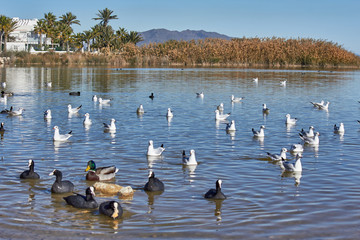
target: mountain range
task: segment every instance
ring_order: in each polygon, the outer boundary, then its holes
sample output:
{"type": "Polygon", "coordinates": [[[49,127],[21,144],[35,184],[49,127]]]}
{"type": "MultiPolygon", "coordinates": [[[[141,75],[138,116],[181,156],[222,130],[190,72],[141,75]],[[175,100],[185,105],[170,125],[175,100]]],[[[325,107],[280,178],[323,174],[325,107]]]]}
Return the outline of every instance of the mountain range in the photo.
{"type": "Polygon", "coordinates": [[[221,34],[214,32],[208,32],[201,30],[191,30],[177,31],[173,31],[165,29],[152,29],[147,31],[138,33],[143,37],[141,38],[145,39],[137,44],[140,45],[152,43],[162,43],[171,40],[179,40],[177,41],[183,40],[187,41],[194,40],[209,38],[217,38],[230,40],[232,38],[231,37],[221,34]]]}

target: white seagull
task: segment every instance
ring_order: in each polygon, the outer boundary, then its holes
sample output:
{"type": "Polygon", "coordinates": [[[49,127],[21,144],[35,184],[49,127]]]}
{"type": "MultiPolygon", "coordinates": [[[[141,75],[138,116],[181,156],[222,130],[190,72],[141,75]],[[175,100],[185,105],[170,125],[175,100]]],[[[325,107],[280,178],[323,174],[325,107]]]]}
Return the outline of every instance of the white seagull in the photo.
{"type": "Polygon", "coordinates": [[[22,115],[22,114],[24,110],[23,108],[19,108],[18,110],[13,110],[8,112],[8,115],[11,116],[18,116],[22,115]]]}
{"type": "Polygon", "coordinates": [[[303,150],[303,145],[298,143],[299,144],[292,144],[290,148],[290,152],[294,154],[297,153],[302,153],[304,149],[303,150]]]}
{"type": "Polygon", "coordinates": [[[47,82],[46,86],[47,84],[47,87],[52,87],[52,82],[47,82]]]}
{"type": "Polygon", "coordinates": [[[281,155],[276,154],[272,154],[268,152],[267,153],[268,157],[273,161],[278,161],[282,159],[286,159],[287,158],[286,154],[287,150],[286,148],[282,148],[280,154],[281,155]]]}
{"type": "Polygon", "coordinates": [[[236,131],[235,122],[235,120],[232,120],[230,124],[228,123],[227,122],[226,130],[227,132],[232,131],[236,131]]]}
{"type": "Polygon", "coordinates": [[[258,131],[254,130],[254,128],[252,128],[252,130],[254,137],[264,137],[265,135],[264,131],[265,127],[263,124],[261,127],[260,125],[260,130],[258,131]]]}
{"type": "Polygon", "coordinates": [[[303,136],[300,132],[299,134],[300,138],[304,141],[304,143],[311,145],[319,145],[319,137],[320,133],[318,132],[316,132],[314,136],[315,137],[309,137],[303,136]]]}
{"type": "Polygon", "coordinates": [[[221,104],[217,106],[217,111],[218,109],[221,113],[222,112],[224,111],[224,107],[223,103],[219,103],[221,104]]]}
{"type": "Polygon", "coordinates": [[[171,108],[168,108],[167,112],[166,117],[170,118],[173,117],[173,111],[172,113],[171,108]]]}
{"type": "Polygon", "coordinates": [[[330,102],[328,101],[327,100],[326,104],[319,105],[318,108],[321,110],[328,110],[328,109],[330,102]]]}
{"type": "Polygon", "coordinates": [[[283,80],[285,81],[281,81],[280,84],[280,85],[285,87],[286,85],[287,80],[283,80]]]}
{"type": "Polygon", "coordinates": [[[258,83],[258,77],[251,79],[254,81],[252,82],[258,83]]]}
{"type": "Polygon", "coordinates": [[[243,97],[234,97],[234,95],[231,95],[231,102],[234,102],[232,103],[236,102],[240,102],[245,98],[243,97]]]}
{"type": "Polygon", "coordinates": [[[311,126],[310,125],[309,130],[307,133],[303,128],[300,133],[304,136],[309,137],[314,137],[314,128],[315,127],[311,126]]]}
{"type": "Polygon", "coordinates": [[[296,124],[297,120],[297,118],[291,118],[290,114],[286,114],[286,124],[296,124]]]}
{"type": "Polygon", "coordinates": [[[321,102],[309,102],[314,105],[313,106],[318,108],[320,105],[324,105],[324,100],[321,100],[321,102]]]}
{"type": "Polygon", "coordinates": [[[90,114],[89,113],[85,113],[84,117],[85,115],[85,117],[83,121],[83,125],[91,125],[92,124],[92,120],[90,118],[90,114]]]}
{"type": "Polygon", "coordinates": [[[195,150],[191,149],[190,152],[190,157],[186,156],[185,151],[186,150],[183,150],[182,161],[184,165],[196,165],[198,164],[196,160],[195,154],[195,150]]]}
{"type": "Polygon", "coordinates": [[[153,141],[151,140],[149,140],[149,143],[147,151],[147,156],[161,156],[161,155],[165,150],[164,145],[163,147],[163,143],[160,147],[157,148],[154,148],[153,143],[153,141]]]}
{"type": "Polygon", "coordinates": [[[302,156],[299,152],[296,156],[295,164],[289,162],[281,161],[280,162],[280,166],[282,170],[292,172],[301,172],[302,170],[302,165],[301,160],[302,156]]]}
{"type": "Polygon", "coordinates": [[[224,114],[220,114],[219,110],[215,110],[216,116],[215,114],[215,119],[218,120],[225,120],[229,117],[231,113],[224,114]]]}
{"type": "Polygon", "coordinates": [[[81,104],[79,107],[73,108],[72,107],[70,103],[68,106],[68,113],[72,113],[70,114],[74,113],[78,113],[82,106],[81,104]]]}
{"type": "Polygon", "coordinates": [[[344,125],[345,124],[341,123],[340,124],[338,127],[335,123],[334,128],[334,132],[336,133],[343,134],[345,132],[344,125]]]}
{"type": "Polygon", "coordinates": [[[104,99],[100,97],[99,96],[98,100],[100,104],[109,104],[112,99],[104,99]]]}
{"type": "Polygon", "coordinates": [[[69,139],[72,135],[71,133],[73,132],[71,130],[69,133],[65,134],[61,134],[60,135],[58,126],[54,126],[54,131],[55,129],[53,139],[55,141],[65,141],[69,139]]]}
{"type": "Polygon", "coordinates": [[[202,92],[198,93],[196,93],[197,97],[202,98],[204,97],[204,93],[202,92]]]}
{"type": "Polygon", "coordinates": [[[44,114],[44,118],[47,119],[51,119],[52,117],[51,110],[49,109],[45,111],[44,114]]]}
{"type": "Polygon", "coordinates": [[[137,114],[143,114],[144,113],[144,109],[142,104],[140,104],[140,105],[137,109],[137,114]]]}
{"type": "Polygon", "coordinates": [[[97,102],[98,100],[97,95],[93,95],[92,100],[92,101],[97,102]]]}
{"type": "Polygon", "coordinates": [[[6,88],[6,82],[2,82],[2,87],[5,88],[6,88]]]}
{"type": "Polygon", "coordinates": [[[110,124],[104,123],[103,123],[105,130],[112,131],[116,130],[115,120],[113,117],[110,121],[110,124]]]}

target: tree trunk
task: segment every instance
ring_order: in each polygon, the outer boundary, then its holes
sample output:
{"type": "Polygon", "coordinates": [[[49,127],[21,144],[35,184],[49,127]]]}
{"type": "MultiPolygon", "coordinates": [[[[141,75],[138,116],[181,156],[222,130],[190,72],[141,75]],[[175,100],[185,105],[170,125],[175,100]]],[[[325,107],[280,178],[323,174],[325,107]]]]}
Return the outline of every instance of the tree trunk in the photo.
{"type": "Polygon", "coordinates": [[[2,52],[2,48],[3,40],[2,42],[3,36],[5,34],[1,33],[0,36],[0,52],[2,52]]]}
{"type": "Polygon", "coordinates": [[[7,48],[7,41],[8,35],[6,34],[4,34],[4,53],[8,52],[7,51],[6,46],[7,48]]]}
{"type": "Polygon", "coordinates": [[[40,32],[39,36],[40,34],[39,39],[40,40],[39,47],[41,51],[42,49],[42,35],[40,32]]]}
{"type": "Polygon", "coordinates": [[[91,51],[90,48],[90,41],[88,41],[87,44],[87,51],[90,52],[91,51]]]}
{"type": "Polygon", "coordinates": [[[67,40],[66,45],[66,51],[69,52],[69,42],[67,40]]]}

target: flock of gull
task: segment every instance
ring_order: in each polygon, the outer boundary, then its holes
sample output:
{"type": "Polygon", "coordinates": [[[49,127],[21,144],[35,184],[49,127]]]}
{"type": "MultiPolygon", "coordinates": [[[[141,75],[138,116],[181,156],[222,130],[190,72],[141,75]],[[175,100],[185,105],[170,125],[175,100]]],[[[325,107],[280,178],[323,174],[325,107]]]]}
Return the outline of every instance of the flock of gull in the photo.
{"type": "MultiPolygon", "coordinates": [[[[294,144],[290,146],[290,151],[295,157],[295,162],[291,162],[287,161],[287,148],[281,148],[280,154],[275,154],[267,152],[267,157],[272,161],[278,163],[283,172],[294,173],[302,173],[302,165],[301,160],[304,149],[303,145],[318,146],[320,145],[319,137],[320,133],[314,131],[314,127],[310,126],[308,132],[303,129],[299,132],[299,137],[303,143],[294,144]]],[[[113,218],[121,217],[123,211],[119,202],[115,201],[108,201],[104,202],[99,205],[94,198],[96,189],[92,186],[86,189],[85,195],[77,194],[73,194],[64,198],[67,204],[71,205],[76,208],[97,209],[98,207],[100,213],[113,218]]],[[[90,160],[85,171],[87,171],[86,180],[93,181],[105,181],[113,179],[118,170],[115,166],[101,167],[96,167],[95,161],[90,160]]],[[[62,172],[56,168],[48,175],[54,175],[56,179],[51,188],[51,192],[55,194],[72,193],[74,189],[74,183],[62,179],[62,172]]],[[[164,183],[156,177],[154,172],[150,170],[147,183],[142,187],[146,191],[156,192],[165,190],[164,183]]],[[[218,200],[226,199],[225,195],[222,191],[222,180],[218,179],[215,184],[217,188],[208,190],[204,195],[204,198],[218,200]]],[[[30,159],[28,163],[29,169],[20,174],[20,179],[39,179],[40,177],[34,170],[35,162],[30,159]]],[[[198,164],[196,160],[195,150],[191,148],[188,157],[184,149],[182,156],[182,163],[187,166],[194,166],[198,164]]],[[[153,141],[149,140],[146,154],[149,156],[161,156],[165,150],[164,146],[154,147],[153,141]]],[[[215,119],[218,121],[226,121],[231,115],[231,113],[224,113],[224,104],[220,103],[215,110],[215,119]]],[[[66,141],[72,137],[72,132],[61,134],[58,126],[54,126],[53,141],[66,141]]],[[[16,110],[12,108],[2,110],[1,113],[10,116],[19,116],[23,114],[24,109],[20,108],[16,110]]],[[[109,123],[103,123],[104,131],[111,132],[116,131],[116,121],[113,117],[109,123]]],[[[252,129],[253,137],[261,139],[265,137],[265,126],[261,125],[259,130],[252,129]]],[[[314,107],[323,110],[328,111],[330,102],[322,102],[310,102],[314,107]]],[[[285,114],[285,125],[297,125],[298,118],[292,118],[289,114],[285,114]]],[[[231,120],[226,126],[226,133],[233,133],[236,131],[235,120],[231,120]]],[[[94,95],[92,100],[101,104],[109,104],[113,99],[105,99],[94,95]]],[[[345,133],[344,123],[338,125],[334,124],[334,132],[341,135],[345,133]]],[[[15,94],[2,90],[1,95],[0,102],[6,102],[8,97],[12,97],[15,94]]],[[[68,108],[68,114],[76,114],[81,110],[82,106],[72,107],[69,103],[68,108]]],[[[92,124],[89,113],[85,113],[83,122],[84,126],[88,126],[92,124]]],[[[237,97],[231,95],[231,103],[238,103],[243,101],[245,97],[237,97]]],[[[44,119],[52,119],[51,109],[49,109],[44,112],[44,119]]],[[[269,114],[270,110],[264,102],[262,108],[263,114],[269,114]]],[[[140,104],[136,112],[141,115],[145,113],[143,105],[140,104]]],[[[173,118],[174,114],[169,107],[166,114],[166,118],[173,118]]],[[[3,135],[5,131],[5,123],[1,121],[0,132],[3,135]]],[[[196,93],[197,98],[204,98],[204,92],[196,93]]],[[[281,86],[286,87],[286,80],[279,83],[281,86]]],[[[80,95],[80,92],[71,92],[70,95],[80,95]]],[[[151,92],[150,99],[154,99],[155,95],[151,92]]],[[[254,78],[253,82],[258,84],[258,78],[254,78]]],[[[2,87],[5,89],[7,83],[2,83],[2,87]]]]}

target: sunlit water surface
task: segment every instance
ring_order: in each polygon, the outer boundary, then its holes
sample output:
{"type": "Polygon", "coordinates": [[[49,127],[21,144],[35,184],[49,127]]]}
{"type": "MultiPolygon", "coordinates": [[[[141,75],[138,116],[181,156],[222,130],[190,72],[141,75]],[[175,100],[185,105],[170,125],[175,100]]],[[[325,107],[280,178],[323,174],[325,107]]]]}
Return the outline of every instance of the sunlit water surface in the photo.
{"type": "MultiPolygon", "coordinates": [[[[1,103],[1,109],[25,107],[24,116],[14,117],[0,116],[7,129],[0,142],[0,226],[1,238],[97,238],[108,239],[116,237],[129,238],[149,238],[250,239],[270,238],[281,239],[354,239],[360,236],[359,224],[360,174],[359,166],[360,108],[360,71],[261,70],[257,69],[119,69],[97,68],[2,68],[0,72],[1,82],[7,82],[6,91],[13,91],[16,95],[1,103]],[[123,200],[116,196],[97,196],[96,201],[119,200],[124,210],[124,216],[117,221],[100,215],[98,211],[79,210],[65,204],[64,195],[51,195],[50,189],[55,177],[47,175],[55,168],[63,172],[64,179],[71,180],[75,185],[75,191],[82,194],[91,183],[85,181],[85,167],[90,158],[100,166],[116,165],[120,169],[113,183],[137,189],[132,200],[123,200]],[[302,160],[303,168],[302,175],[283,174],[279,166],[268,160],[266,152],[279,153],[282,147],[290,148],[291,144],[301,142],[298,134],[301,128],[308,129],[312,124],[320,134],[320,147],[305,147],[302,160]],[[162,195],[149,195],[141,189],[145,185],[150,168],[164,183],[166,188],[162,195]],[[216,122],[214,110],[223,101],[226,112],[231,112],[230,120],[236,120],[237,131],[230,135],[225,132],[225,122],[216,122]],[[223,191],[229,198],[220,203],[203,199],[204,192],[215,187],[215,180],[223,179],[223,191]],[[35,161],[35,170],[42,178],[38,181],[24,181],[19,179],[20,172],[26,170],[29,158],[35,161]],[[148,159],[145,155],[149,139],[157,146],[163,143],[166,149],[161,159],[148,159]],[[182,149],[188,151],[195,148],[198,165],[195,169],[181,166],[182,149]],[[54,125],[59,125],[61,134],[73,130],[73,137],[66,143],[54,143],[52,139],[54,125]],[[329,111],[316,110],[309,102],[323,100],[331,102],[329,111]],[[113,133],[103,132],[103,122],[109,123],[111,118],[116,118],[117,132],[113,133]],[[91,101],[94,94],[106,98],[113,98],[111,104],[102,106],[91,101]],[[259,129],[260,125],[266,126],[264,139],[253,139],[251,128],[259,129]],[[67,104],[83,105],[79,115],[68,116],[67,104]],[[287,112],[299,120],[294,127],[287,127],[284,122],[287,112]],[[333,132],[333,125],[344,122],[346,132],[342,137],[333,132]],[[89,129],[85,129],[82,123],[85,112],[89,113],[93,123],[89,129]],[[43,113],[47,109],[52,109],[53,119],[44,122],[43,113]],[[242,103],[230,103],[231,94],[245,98],[242,103]],[[174,116],[169,122],[165,115],[168,107],[173,110],[174,116]],[[263,102],[271,109],[268,115],[261,114],[263,102]],[[142,103],[146,113],[137,117],[136,110],[142,103]],[[69,96],[70,91],[81,91],[81,96],[69,96]],[[196,98],[196,91],[205,93],[205,98],[196,98]],[[279,85],[281,80],[287,80],[286,88],[279,85]],[[258,85],[251,81],[255,77],[259,78],[258,85]],[[148,96],[151,92],[156,96],[152,101],[148,96]],[[47,82],[52,82],[52,87],[47,87],[47,82]],[[295,177],[301,181],[296,185],[295,177]]],[[[295,157],[289,154],[290,161],[295,157]]]]}

